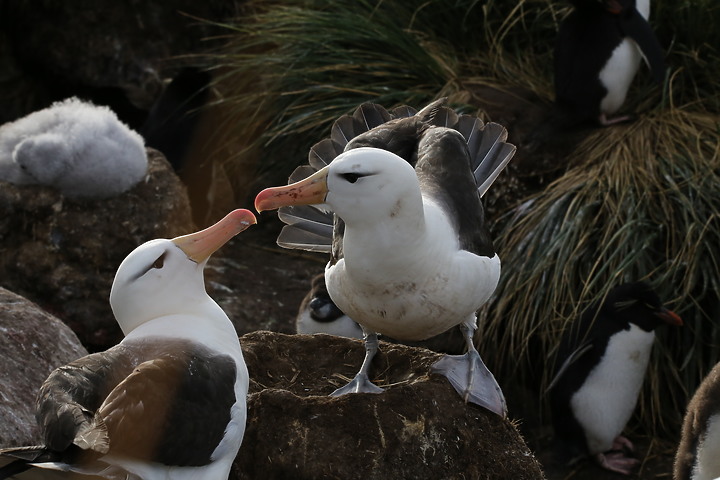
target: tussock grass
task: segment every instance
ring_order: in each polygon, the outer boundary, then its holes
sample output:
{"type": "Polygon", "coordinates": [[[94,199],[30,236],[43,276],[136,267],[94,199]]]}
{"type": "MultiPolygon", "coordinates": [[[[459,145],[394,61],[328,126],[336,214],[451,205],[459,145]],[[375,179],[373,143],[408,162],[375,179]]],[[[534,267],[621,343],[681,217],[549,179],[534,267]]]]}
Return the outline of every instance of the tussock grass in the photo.
{"type": "Polygon", "coordinates": [[[655,287],[662,300],[684,317],[685,327],[660,329],[642,399],[639,417],[641,424],[660,429],[677,428],[687,400],[704,374],[718,361],[720,334],[717,324],[720,277],[720,150],[720,117],[712,113],[657,109],[630,125],[595,131],[576,149],[567,172],[516,210],[504,226],[497,241],[503,261],[503,274],[492,304],[485,312],[482,340],[482,354],[495,357],[491,364],[506,368],[502,375],[520,375],[543,391],[553,373],[553,361],[562,331],[592,302],[602,299],[613,286],[628,281],[646,280],[655,287]],[[516,364],[504,360],[508,358],[524,359],[516,364]]]}
{"type": "MultiPolygon", "coordinates": [[[[668,75],[663,89],[652,84],[644,66],[636,79],[623,110],[642,112],[637,122],[592,132],[570,157],[567,172],[505,217],[498,244],[503,261],[503,277],[493,302],[484,312],[480,350],[502,382],[511,375],[542,387],[547,383],[553,355],[562,330],[588,305],[621,281],[649,279],[663,300],[682,315],[687,325],[678,329],[661,329],[635,423],[653,431],[678,427],[687,397],[719,357],[718,292],[719,199],[718,158],[720,99],[720,29],[708,27],[720,24],[720,1],[692,0],[681,2],[654,2],[650,20],[662,45],[667,47],[668,75]]],[[[476,87],[487,86],[508,91],[516,87],[527,88],[549,104],[552,100],[552,40],[562,19],[570,10],[569,2],[554,0],[415,0],[262,1],[249,0],[239,20],[227,25],[227,47],[208,58],[216,74],[222,104],[230,106],[228,135],[242,138],[247,147],[236,153],[229,166],[249,163],[245,157],[259,158],[261,169],[285,176],[305,160],[309,146],[327,135],[332,122],[364,101],[374,101],[388,108],[401,104],[420,106],[439,96],[448,96],[453,106],[477,112],[477,105],[466,105],[476,87]]]]}

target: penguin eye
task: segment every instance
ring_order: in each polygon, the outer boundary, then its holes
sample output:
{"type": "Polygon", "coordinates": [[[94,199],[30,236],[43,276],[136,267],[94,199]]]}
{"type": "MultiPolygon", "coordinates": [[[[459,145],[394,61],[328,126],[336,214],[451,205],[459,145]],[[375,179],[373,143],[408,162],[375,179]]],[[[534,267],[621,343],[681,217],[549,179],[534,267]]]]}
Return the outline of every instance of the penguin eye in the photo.
{"type": "Polygon", "coordinates": [[[167,252],[165,252],[159,257],[158,257],[152,265],[152,268],[159,269],[161,269],[164,265],[164,260],[166,256],[167,252]]]}
{"type": "Polygon", "coordinates": [[[350,173],[346,173],[339,175],[347,181],[352,184],[356,183],[358,179],[365,175],[352,172],[348,172],[350,173]]]}

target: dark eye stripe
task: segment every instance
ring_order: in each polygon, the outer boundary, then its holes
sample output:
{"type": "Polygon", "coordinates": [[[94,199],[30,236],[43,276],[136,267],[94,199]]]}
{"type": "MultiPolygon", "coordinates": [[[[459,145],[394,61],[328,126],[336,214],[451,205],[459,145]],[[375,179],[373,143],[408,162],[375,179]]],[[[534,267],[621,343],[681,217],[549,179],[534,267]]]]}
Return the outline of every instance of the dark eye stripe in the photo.
{"type": "Polygon", "coordinates": [[[165,258],[166,258],[168,252],[165,251],[151,264],[144,269],[140,271],[133,277],[129,279],[130,282],[134,281],[143,276],[152,269],[161,268],[163,267],[165,258]]]}
{"type": "Polygon", "coordinates": [[[344,179],[350,183],[355,183],[360,178],[365,175],[363,175],[356,173],[351,172],[349,173],[340,174],[344,179]]]}
{"type": "Polygon", "coordinates": [[[151,267],[152,268],[158,269],[163,267],[165,258],[168,252],[164,252],[159,258],[155,260],[151,267]]]}

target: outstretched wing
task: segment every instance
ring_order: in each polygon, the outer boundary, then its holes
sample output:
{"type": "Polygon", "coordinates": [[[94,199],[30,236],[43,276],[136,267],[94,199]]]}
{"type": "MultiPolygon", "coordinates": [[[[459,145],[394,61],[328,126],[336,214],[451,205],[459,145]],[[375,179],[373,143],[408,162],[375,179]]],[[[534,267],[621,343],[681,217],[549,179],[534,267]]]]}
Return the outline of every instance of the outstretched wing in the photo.
{"type": "MultiPolygon", "coordinates": [[[[444,106],[445,98],[431,103],[419,111],[407,106],[397,107],[390,112],[377,104],[365,103],[358,107],[353,114],[340,117],[332,126],[330,136],[311,147],[307,165],[298,167],[290,177],[291,183],[304,178],[327,165],[342,152],[353,148],[366,147],[381,148],[395,153],[416,167],[418,160],[418,148],[423,139],[428,145],[436,127],[443,127],[460,132],[463,140],[454,149],[467,149],[473,178],[465,181],[474,183],[481,198],[515,153],[515,147],[507,142],[507,130],[500,125],[493,123],[484,124],[478,117],[457,114],[454,110],[444,106]]],[[[278,244],[284,247],[331,253],[331,264],[342,256],[342,243],[343,221],[333,218],[333,213],[322,206],[304,207],[283,207],[279,209],[279,217],[286,224],[278,239],[278,244]]],[[[479,202],[466,202],[459,198],[443,198],[443,202],[459,210],[472,210],[458,215],[458,228],[463,248],[479,253],[492,254],[488,234],[477,238],[477,221],[482,218],[482,208],[479,202]]],[[[468,166],[462,165],[457,169],[443,165],[442,151],[436,149],[433,163],[442,171],[427,175],[426,185],[444,183],[458,181],[458,175],[465,176],[468,166]]],[[[450,189],[460,191],[468,189],[450,189]]]]}

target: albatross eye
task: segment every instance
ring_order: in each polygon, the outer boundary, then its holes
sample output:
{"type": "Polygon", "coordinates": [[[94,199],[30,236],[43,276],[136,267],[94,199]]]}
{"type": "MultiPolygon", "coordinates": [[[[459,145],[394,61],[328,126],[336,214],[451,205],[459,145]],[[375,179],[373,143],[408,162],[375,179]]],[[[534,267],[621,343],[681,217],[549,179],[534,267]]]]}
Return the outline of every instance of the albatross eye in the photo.
{"type": "Polygon", "coordinates": [[[163,253],[160,257],[156,259],[154,263],[152,264],[152,268],[159,269],[161,269],[162,268],[164,264],[164,260],[166,255],[166,253],[163,253]]]}
{"type": "Polygon", "coordinates": [[[358,179],[362,177],[363,175],[357,173],[352,172],[346,173],[339,175],[347,181],[352,184],[356,183],[358,179]]]}

